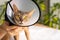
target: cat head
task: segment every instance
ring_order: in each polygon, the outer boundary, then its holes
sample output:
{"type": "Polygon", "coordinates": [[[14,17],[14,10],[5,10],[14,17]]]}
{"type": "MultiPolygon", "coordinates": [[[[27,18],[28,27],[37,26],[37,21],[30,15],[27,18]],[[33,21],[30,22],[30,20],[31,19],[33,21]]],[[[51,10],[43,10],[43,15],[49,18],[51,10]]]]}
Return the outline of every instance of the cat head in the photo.
{"type": "Polygon", "coordinates": [[[22,24],[24,22],[30,21],[29,20],[33,14],[35,10],[34,9],[28,12],[24,12],[19,10],[15,4],[13,4],[13,8],[14,14],[14,21],[18,24],[22,24]]]}

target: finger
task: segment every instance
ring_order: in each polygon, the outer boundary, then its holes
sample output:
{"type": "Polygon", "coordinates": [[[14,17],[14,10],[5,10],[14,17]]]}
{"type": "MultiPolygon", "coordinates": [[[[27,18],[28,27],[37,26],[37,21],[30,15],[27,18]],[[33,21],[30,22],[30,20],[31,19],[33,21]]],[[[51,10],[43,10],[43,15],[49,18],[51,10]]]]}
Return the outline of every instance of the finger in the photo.
{"type": "Polygon", "coordinates": [[[13,30],[18,28],[18,26],[8,26],[7,30],[13,30]]]}

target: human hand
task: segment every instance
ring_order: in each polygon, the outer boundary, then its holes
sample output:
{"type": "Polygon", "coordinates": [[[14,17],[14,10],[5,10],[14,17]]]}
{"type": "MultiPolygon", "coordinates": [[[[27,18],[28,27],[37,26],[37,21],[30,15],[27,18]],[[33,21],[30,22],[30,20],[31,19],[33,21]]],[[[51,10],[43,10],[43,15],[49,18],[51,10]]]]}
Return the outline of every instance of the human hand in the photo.
{"type": "Polygon", "coordinates": [[[5,21],[1,26],[1,28],[5,30],[5,31],[11,35],[15,35],[20,32],[18,31],[21,31],[22,29],[22,27],[11,25],[13,26],[9,26],[9,23],[5,21]]]}

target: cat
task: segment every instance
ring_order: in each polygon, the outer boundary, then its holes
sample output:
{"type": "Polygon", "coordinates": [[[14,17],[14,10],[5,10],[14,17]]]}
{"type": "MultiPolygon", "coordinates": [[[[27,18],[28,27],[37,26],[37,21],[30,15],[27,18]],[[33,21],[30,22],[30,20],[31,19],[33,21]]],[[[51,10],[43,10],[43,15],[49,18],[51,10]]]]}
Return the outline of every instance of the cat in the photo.
{"type": "MultiPolygon", "coordinates": [[[[24,12],[19,10],[15,4],[13,4],[13,7],[14,17],[13,17],[16,24],[17,25],[23,24],[24,21],[24,23],[28,21],[29,21],[29,20],[33,14],[35,10],[32,10],[28,12],[24,12]]],[[[29,38],[29,34],[28,27],[23,27],[25,28],[21,27],[24,29],[25,29],[27,40],[31,40],[29,38]]],[[[18,37],[18,36],[17,35],[17,37],[18,37]]]]}
{"type": "Polygon", "coordinates": [[[33,14],[34,13],[34,9],[28,12],[24,12],[19,10],[15,4],[13,4],[13,8],[14,16],[14,20],[17,25],[25,23],[25,22],[29,21],[29,20],[33,14]]]}

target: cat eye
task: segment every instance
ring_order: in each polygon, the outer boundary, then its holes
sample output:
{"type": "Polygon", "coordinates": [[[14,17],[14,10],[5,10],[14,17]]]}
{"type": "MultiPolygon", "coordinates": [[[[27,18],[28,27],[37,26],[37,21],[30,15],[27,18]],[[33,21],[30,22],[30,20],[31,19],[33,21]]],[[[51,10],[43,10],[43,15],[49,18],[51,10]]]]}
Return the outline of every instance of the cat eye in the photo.
{"type": "Polygon", "coordinates": [[[23,16],[23,19],[26,19],[27,17],[28,16],[23,16]]]}
{"type": "Polygon", "coordinates": [[[19,19],[19,16],[16,16],[17,19],[19,19]]]}

